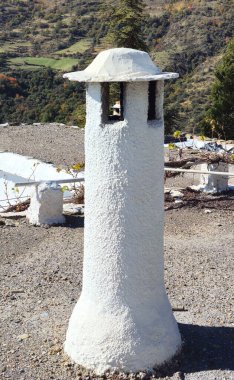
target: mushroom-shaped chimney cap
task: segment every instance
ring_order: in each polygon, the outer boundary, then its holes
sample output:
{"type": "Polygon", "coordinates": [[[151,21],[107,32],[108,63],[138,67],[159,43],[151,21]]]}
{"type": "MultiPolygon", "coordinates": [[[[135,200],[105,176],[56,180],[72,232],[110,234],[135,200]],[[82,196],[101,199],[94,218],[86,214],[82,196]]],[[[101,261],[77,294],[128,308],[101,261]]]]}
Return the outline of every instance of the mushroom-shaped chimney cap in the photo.
{"type": "Polygon", "coordinates": [[[118,82],[141,81],[151,81],[177,78],[179,74],[173,73],[161,72],[160,68],[155,65],[148,54],[145,52],[133,49],[125,48],[115,48],[107,50],[101,52],[85,70],[81,71],[68,73],[63,75],[64,78],[67,78],[72,81],[87,82],[118,82]]]}

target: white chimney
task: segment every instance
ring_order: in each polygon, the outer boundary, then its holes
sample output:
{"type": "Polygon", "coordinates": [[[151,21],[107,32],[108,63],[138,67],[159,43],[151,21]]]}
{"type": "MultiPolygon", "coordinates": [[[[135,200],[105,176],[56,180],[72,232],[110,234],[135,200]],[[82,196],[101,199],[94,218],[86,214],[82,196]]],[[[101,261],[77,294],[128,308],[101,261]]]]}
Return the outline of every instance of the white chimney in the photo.
{"type": "Polygon", "coordinates": [[[164,163],[163,80],[178,77],[176,73],[163,73],[152,61],[147,53],[131,49],[119,48],[101,52],[86,70],[63,75],[71,80],[87,82],[87,119],[85,131],[85,149],[86,153],[85,176],[85,230],[83,286],[81,295],[70,319],[65,345],[65,351],[75,362],[100,374],[108,370],[131,371],[146,370],[170,360],[181,347],[181,339],[165,289],[164,282],[163,238],[164,230],[164,163]],[[119,82],[121,113],[119,117],[112,118],[109,114],[108,89],[112,82],[119,82]]]}

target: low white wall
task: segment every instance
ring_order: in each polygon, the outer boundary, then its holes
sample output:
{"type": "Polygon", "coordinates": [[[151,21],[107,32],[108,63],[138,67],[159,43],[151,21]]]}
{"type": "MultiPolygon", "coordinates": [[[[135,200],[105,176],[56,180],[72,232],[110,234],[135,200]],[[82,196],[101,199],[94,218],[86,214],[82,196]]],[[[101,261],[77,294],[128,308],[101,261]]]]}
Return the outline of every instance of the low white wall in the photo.
{"type": "Polygon", "coordinates": [[[29,157],[23,156],[18,154],[6,152],[2,152],[0,155],[0,170],[28,179],[31,175],[33,180],[38,180],[63,179],[71,178],[73,177],[65,172],[66,171],[57,172],[56,168],[53,164],[45,163],[39,160],[29,157]]]}
{"type": "MultiPolygon", "coordinates": [[[[24,188],[19,188],[19,192],[16,192],[14,189],[16,182],[26,182],[29,180],[33,180],[38,181],[43,180],[48,181],[46,180],[73,179],[72,175],[69,174],[64,171],[58,172],[56,167],[52,164],[46,163],[36,159],[29,157],[9,152],[0,152],[0,212],[1,210],[1,206],[6,207],[8,206],[7,198],[9,198],[12,205],[18,202],[18,200],[11,199],[21,195],[25,197],[30,197],[32,190],[30,187],[24,188]]],[[[84,177],[84,172],[80,172],[78,175],[79,179],[84,177]]],[[[65,195],[69,195],[66,192],[65,195]]],[[[23,197],[21,200],[24,201],[23,197]]]]}
{"type": "Polygon", "coordinates": [[[33,189],[30,206],[26,214],[27,218],[31,224],[35,225],[52,224],[60,224],[65,223],[65,218],[62,214],[63,210],[63,194],[60,186],[43,184],[35,187],[33,189]]]}
{"type": "Polygon", "coordinates": [[[221,172],[228,172],[229,170],[229,166],[228,164],[223,162],[219,162],[219,163],[210,164],[206,164],[206,163],[201,165],[201,171],[210,171],[210,174],[201,174],[200,179],[200,190],[204,191],[205,192],[216,193],[228,190],[228,180],[229,180],[228,176],[219,176],[212,174],[212,171],[221,172]]]}

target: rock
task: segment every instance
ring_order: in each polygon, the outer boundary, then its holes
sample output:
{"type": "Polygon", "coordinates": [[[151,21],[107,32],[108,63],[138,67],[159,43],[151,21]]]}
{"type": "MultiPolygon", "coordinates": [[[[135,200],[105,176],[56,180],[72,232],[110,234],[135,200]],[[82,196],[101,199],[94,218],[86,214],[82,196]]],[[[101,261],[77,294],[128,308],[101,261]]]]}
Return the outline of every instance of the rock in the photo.
{"type": "Polygon", "coordinates": [[[25,292],[24,289],[12,289],[11,292],[13,295],[14,293],[17,294],[24,293],[25,292]]]}
{"type": "Polygon", "coordinates": [[[184,202],[180,199],[175,199],[175,203],[182,203],[184,202]]]}
{"type": "Polygon", "coordinates": [[[62,351],[62,349],[61,345],[56,344],[54,345],[50,348],[49,353],[51,355],[55,355],[62,351]]]}
{"type": "Polygon", "coordinates": [[[142,380],[146,378],[147,376],[148,375],[144,372],[139,372],[138,377],[138,378],[142,380]]]}
{"type": "Polygon", "coordinates": [[[72,203],[68,203],[63,205],[63,213],[67,215],[83,215],[84,213],[84,207],[83,205],[79,205],[72,203]]]}
{"type": "Polygon", "coordinates": [[[13,221],[9,219],[6,219],[5,222],[5,226],[11,227],[15,227],[16,226],[16,222],[13,221]]]}
{"type": "Polygon", "coordinates": [[[174,198],[179,198],[183,197],[183,193],[177,190],[171,190],[170,195],[174,198]]]}
{"type": "Polygon", "coordinates": [[[27,339],[31,336],[28,334],[23,334],[18,336],[18,340],[22,341],[27,339]]]}
{"type": "Polygon", "coordinates": [[[68,360],[64,362],[63,361],[63,365],[66,367],[71,367],[72,365],[72,363],[68,360]]]}
{"type": "Polygon", "coordinates": [[[212,210],[208,209],[205,209],[204,212],[206,214],[212,213],[212,210]]]}
{"type": "Polygon", "coordinates": [[[49,313],[48,312],[44,312],[40,314],[40,317],[43,318],[48,318],[49,317],[49,313]]]}
{"type": "Polygon", "coordinates": [[[183,373],[179,371],[180,372],[176,372],[175,375],[175,380],[180,380],[184,379],[184,377],[183,373]]]}

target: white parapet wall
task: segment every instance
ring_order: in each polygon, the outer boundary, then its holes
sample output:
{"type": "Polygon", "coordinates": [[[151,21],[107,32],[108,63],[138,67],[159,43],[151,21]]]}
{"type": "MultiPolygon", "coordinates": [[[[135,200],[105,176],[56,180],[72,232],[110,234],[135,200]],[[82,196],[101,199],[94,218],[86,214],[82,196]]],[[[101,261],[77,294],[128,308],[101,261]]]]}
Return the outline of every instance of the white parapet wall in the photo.
{"type": "MultiPolygon", "coordinates": [[[[38,180],[44,179],[45,180],[50,180],[51,178],[56,179],[62,178],[62,173],[57,172],[55,166],[50,163],[46,163],[34,158],[21,155],[10,152],[0,152],[0,170],[9,173],[16,175],[25,179],[38,180]]],[[[66,178],[72,178],[68,174],[66,178]]],[[[63,177],[67,174],[63,173],[63,177]]]]}
{"type": "MultiPolygon", "coordinates": [[[[82,293],[70,319],[65,345],[65,351],[75,362],[100,374],[108,370],[129,371],[148,370],[169,360],[180,350],[181,340],[177,324],[174,318],[164,285],[163,232],[164,219],[163,204],[164,199],[163,192],[164,163],[163,156],[163,118],[147,122],[148,100],[148,82],[126,83],[124,108],[125,120],[103,124],[102,91],[102,84],[94,83],[88,85],[87,96],[87,119],[85,143],[86,149],[86,208],[83,283],[82,293]]],[[[158,100],[162,108],[163,82],[159,82],[158,87],[158,100]]]]}
{"type": "MultiPolygon", "coordinates": [[[[71,180],[75,177],[63,170],[57,170],[56,166],[50,163],[46,163],[31,157],[24,156],[9,152],[0,152],[0,209],[9,207],[9,200],[11,205],[21,202],[27,198],[30,198],[31,194],[31,187],[23,187],[15,188],[15,183],[21,183],[35,181],[51,182],[53,180],[62,180],[66,179],[71,180]]],[[[79,178],[84,178],[84,172],[80,172],[76,177],[79,178]]],[[[65,191],[64,195],[70,197],[71,193],[65,191]]],[[[62,184],[66,186],[66,183],[62,184]]]]}
{"type": "Polygon", "coordinates": [[[223,176],[212,174],[212,172],[227,172],[227,174],[229,170],[229,166],[227,163],[221,162],[217,162],[219,163],[207,164],[206,163],[201,165],[201,171],[210,171],[210,174],[201,174],[200,179],[200,184],[199,189],[202,191],[212,193],[217,193],[225,191],[229,190],[228,189],[228,176],[223,176]]]}
{"type": "Polygon", "coordinates": [[[41,225],[61,224],[65,223],[65,218],[62,213],[63,213],[63,193],[60,186],[51,184],[44,184],[37,186],[33,187],[31,197],[30,207],[28,209],[26,215],[27,218],[31,224],[40,226],[41,225]]]}

